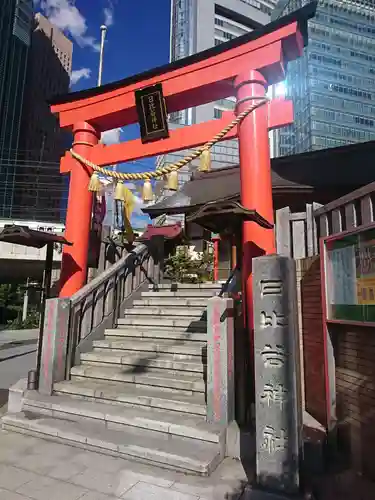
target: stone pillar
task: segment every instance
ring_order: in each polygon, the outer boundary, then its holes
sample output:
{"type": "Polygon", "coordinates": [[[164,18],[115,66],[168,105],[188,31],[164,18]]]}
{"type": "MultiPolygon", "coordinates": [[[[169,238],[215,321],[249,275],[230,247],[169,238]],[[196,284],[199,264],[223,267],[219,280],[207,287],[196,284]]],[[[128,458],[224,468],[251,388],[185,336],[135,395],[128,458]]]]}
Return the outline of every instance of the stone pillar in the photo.
{"type": "Polygon", "coordinates": [[[39,393],[50,395],[52,392],[54,383],[65,379],[68,335],[70,308],[70,299],[62,299],[54,298],[46,300],[43,334],[43,338],[38,340],[41,342],[41,359],[38,363],[39,373],[39,393]]]}
{"type": "Polygon", "coordinates": [[[253,289],[255,322],[254,335],[255,378],[256,448],[256,472],[258,484],[275,491],[290,493],[298,493],[300,485],[300,469],[302,441],[302,412],[300,392],[300,373],[297,316],[296,277],[295,262],[289,257],[270,255],[253,259],[253,289]]]}
{"type": "Polygon", "coordinates": [[[234,306],[232,299],[219,297],[213,297],[208,300],[207,319],[207,413],[207,421],[213,423],[219,423],[227,426],[234,418],[235,411],[234,370],[234,320],[233,316],[234,306]]]}

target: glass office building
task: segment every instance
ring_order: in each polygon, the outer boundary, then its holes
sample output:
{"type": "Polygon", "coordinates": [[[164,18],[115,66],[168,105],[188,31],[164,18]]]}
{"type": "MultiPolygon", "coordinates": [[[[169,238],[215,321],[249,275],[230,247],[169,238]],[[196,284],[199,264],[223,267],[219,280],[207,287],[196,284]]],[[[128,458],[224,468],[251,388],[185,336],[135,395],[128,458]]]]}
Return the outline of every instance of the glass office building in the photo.
{"type": "MultiPolygon", "coordinates": [[[[289,64],[285,86],[286,96],[293,99],[295,115],[294,125],[280,130],[278,134],[278,151],[280,156],[367,141],[375,139],[375,0],[356,1],[320,0],[315,18],[309,21],[309,43],[303,57],[289,64]]],[[[271,18],[275,19],[299,8],[309,2],[302,0],[280,0],[271,18]]]]}
{"type": "Polygon", "coordinates": [[[11,217],[14,189],[16,161],[18,153],[20,131],[28,53],[30,42],[33,13],[32,0],[1,0],[0,15],[0,217],[11,217]]]}
{"type": "MultiPolygon", "coordinates": [[[[170,61],[174,61],[223,43],[245,34],[268,23],[277,0],[171,0],[170,43],[170,61]]],[[[235,101],[234,97],[170,114],[170,129],[208,121],[222,116],[223,111],[234,109],[235,101]]],[[[212,152],[212,168],[238,164],[238,144],[236,140],[227,140],[213,147],[212,152]]],[[[181,151],[158,157],[158,166],[175,162],[185,156],[190,151],[181,151]]],[[[189,180],[191,173],[199,164],[199,159],[179,171],[179,179],[180,185],[189,180]]]]}

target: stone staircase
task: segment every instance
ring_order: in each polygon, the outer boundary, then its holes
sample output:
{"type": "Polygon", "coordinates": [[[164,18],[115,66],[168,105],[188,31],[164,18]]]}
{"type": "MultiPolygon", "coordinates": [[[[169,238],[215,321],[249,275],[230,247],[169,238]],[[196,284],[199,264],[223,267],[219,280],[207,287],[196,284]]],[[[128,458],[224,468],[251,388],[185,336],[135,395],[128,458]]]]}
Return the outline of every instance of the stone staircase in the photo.
{"type": "Polygon", "coordinates": [[[45,396],[35,391],[25,391],[22,412],[5,415],[2,428],[14,431],[38,436],[109,454],[194,474],[209,475],[224,458],[226,429],[206,422],[206,375],[207,333],[206,312],[207,300],[219,291],[221,284],[184,285],[171,289],[171,285],[162,285],[158,292],[151,291],[143,292],[140,300],[135,300],[132,309],[126,310],[116,329],[107,330],[103,340],[94,341],[92,351],[80,355],[80,364],[71,368],[71,380],[55,383],[52,396],[45,396]]]}

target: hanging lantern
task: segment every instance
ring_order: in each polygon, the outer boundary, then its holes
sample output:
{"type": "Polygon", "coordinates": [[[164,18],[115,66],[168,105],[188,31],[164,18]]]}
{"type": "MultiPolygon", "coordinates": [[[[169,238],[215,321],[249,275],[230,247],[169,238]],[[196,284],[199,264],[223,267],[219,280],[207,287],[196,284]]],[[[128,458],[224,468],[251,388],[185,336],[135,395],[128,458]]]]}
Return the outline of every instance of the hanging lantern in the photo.
{"type": "Polygon", "coordinates": [[[102,188],[102,185],[99,178],[98,174],[95,172],[92,173],[89,184],[88,189],[91,192],[100,192],[102,188]]]}
{"type": "Polygon", "coordinates": [[[211,153],[209,149],[204,149],[201,155],[200,156],[200,164],[199,171],[204,172],[209,172],[211,169],[211,153]]]}
{"type": "Polygon", "coordinates": [[[148,179],[144,181],[142,196],[143,200],[143,201],[148,202],[153,201],[153,197],[152,186],[151,181],[148,179]]]}
{"type": "Polygon", "coordinates": [[[167,188],[168,190],[177,191],[178,189],[178,174],[177,170],[175,170],[173,171],[167,175],[167,188]]]}

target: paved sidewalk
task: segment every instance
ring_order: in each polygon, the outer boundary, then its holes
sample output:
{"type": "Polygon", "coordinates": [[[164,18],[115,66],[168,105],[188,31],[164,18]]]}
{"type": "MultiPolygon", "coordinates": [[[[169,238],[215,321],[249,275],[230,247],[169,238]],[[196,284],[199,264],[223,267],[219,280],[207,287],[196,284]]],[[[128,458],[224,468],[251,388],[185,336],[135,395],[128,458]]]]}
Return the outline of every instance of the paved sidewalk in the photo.
{"type": "MultiPolygon", "coordinates": [[[[177,473],[95,453],[61,444],[49,442],[41,439],[0,430],[0,500],[9,500],[147,500],[237,500],[241,495],[247,482],[247,478],[240,462],[229,459],[225,460],[209,479],[177,473]]],[[[265,500],[269,497],[254,495],[246,496],[246,500],[265,500]]]]}
{"type": "Polygon", "coordinates": [[[27,329],[23,330],[0,330],[0,347],[2,346],[7,347],[8,344],[29,342],[36,343],[38,339],[39,333],[39,329],[27,329]]]}

